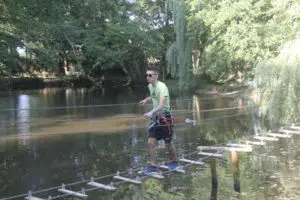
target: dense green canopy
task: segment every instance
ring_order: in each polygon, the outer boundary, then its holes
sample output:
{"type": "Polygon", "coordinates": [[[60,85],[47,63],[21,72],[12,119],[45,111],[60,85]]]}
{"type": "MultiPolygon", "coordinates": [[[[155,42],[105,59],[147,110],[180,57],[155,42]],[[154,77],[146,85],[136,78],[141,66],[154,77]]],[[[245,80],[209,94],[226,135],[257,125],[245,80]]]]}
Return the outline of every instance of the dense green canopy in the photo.
{"type": "Polygon", "coordinates": [[[297,23],[299,18],[299,6],[297,1],[261,0],[222,0],[218,1],[188,0],[86,0],[82,1],[76,0],[20,0],[16,1],[0,0],[1,23],[0,44],[1,48],[0,75],[4,76],[13,75],[22,71],[28,71],[30,67],[51,70],[63,73],[63,66],[68,66],[71,62],[75,67],[75,71],[86,76],[100,76],[108,70],[118,71],[136,81],[142,80],[148,62],[155,62],[161,69],[164,78],[173,78],[178,79],[179,89],[187,89],[195,85],[195,78],[200,77],[216,82],[240,79],[252,78],[257,64],[261,62],[277,56],[282,45],[287,41],[293,38],[298,29],[297,23]],[[23,50],[23,56],[16,52],[18,48],[23,50]]]}

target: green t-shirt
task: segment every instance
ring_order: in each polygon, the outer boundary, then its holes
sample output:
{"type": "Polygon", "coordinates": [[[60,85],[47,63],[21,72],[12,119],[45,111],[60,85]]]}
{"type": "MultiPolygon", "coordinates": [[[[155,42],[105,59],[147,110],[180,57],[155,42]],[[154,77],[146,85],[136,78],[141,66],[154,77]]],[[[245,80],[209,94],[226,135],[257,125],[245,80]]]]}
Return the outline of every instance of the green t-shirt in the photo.
{"type": "Polygon", "coordinates": [[[151,84],[148,85],[149,90],[150,92],[150,96],[153,104],[153,108],[157,108],[155,107],[159,106],[160,97],[163,96],[165,97],[164,106],[162,109],[162,111],[170,111],[170,101],[169,92],[167,87],[164,82],[157,81],[157,82],[154,86],[151,84]]]}

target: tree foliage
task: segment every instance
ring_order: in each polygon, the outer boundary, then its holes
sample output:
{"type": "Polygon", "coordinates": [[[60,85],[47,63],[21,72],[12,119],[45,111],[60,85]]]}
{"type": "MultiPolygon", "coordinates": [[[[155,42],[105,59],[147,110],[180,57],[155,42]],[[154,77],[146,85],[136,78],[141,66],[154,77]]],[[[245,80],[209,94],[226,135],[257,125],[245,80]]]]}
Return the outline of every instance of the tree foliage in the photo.
{"type": "Polygon", "coordinates": [[[293,24],[293,15],[286,11],[293,6],[284,3],[278,4],[274,1],[262,1],[252,0],[234,1],[230,0],[216,1],[199,1],[195,0],[190,3],[193,14],[189,21],[188,33],[191,38],[193,38],[196,44],[195,47],[199,49],[202,55],[202,59],[199,71],[208,75],[214,80],[225,78],[231,74],[237,76],[239,72],[247,77],[252,74],[254,67],[259,61],[270,58],[278,54],[278,48],[287,40],[292,37],[294,33],[293,24]]]}
{"type": "Polygon", "coordinates": [[[167,52],[168,69],[174,77],[178,77],[179,81],[179,88],[183,90],[189,89],[194,84],[192,70],[192,51],[191,40],[188,38],[186,33],[187,29],[187,21],[186,16],[188,13],[188,5],[186,1],[182,0],[168,0],[168,7],[172,12],[174,23],[174,31],[176,35],[175,41],[170,46],[167,52]]]}
{"type": "Polygon", "coordinates": [[[28,68],[29,63],[35,66],[52,68],[58,71],[64,61],[75,64],[76,71],[89,76],[98,76],[110,70],[118,70],[133,80],[142,80],[148,62],[155,62],[161,69],[163,76],[178,79],[179,89],[187,89],[194,85],[194,77],[204,75],[214,81],[226,80],[230,76],[237,78],[245,78],[253,76],[253,70],[260,61],[275,57],[279,53],[279,49],[285,42],[293,37],[298,28],[297,24],[299,16],[297,1],[261,0],[224,0],[218,1],[188,0],[137,0],[76,0],[72,1],[64,0],[51,1],[41,0],[21,0],[17,1],[1,0],[0,5],[0,24],[1,28],[0,35],[1,56],[0,71],[1,75],[6,76],[19,70],[21,64],[28,68]],[[22,61],[16,49],[21,47],[25,50],[22,61]]]}
{"type": "Polygon", "coordinates": [[[257,67],[254,80],[255,82],[253,89],[254,94],[258,94],[260,100],[256,102],[260,106],[263,116],[270,122],[270,126],[277,126],[277,125],[295,122],[299,119],[299,103],[298,101],[299,97],[300,73],[299,69],[300,59],[300,55],[297,50],[300,46],[300,42],[299,38],[287,43],[282,49],[277,57],[267,61],[261,62],[257,67]]]}
{"type": "MultiPolygon", "coordinates": [[[[118,68],[122,70],[130,76],[135,79],[141,77],[145,66],[145,61],[147,57],[161,47],[155,45],[155,41],[160,37],[155,33],[151,32],[150,25],[131,17],[138,17],[142,14],[140,5],[135,2],[114,0],[112,1],[95,0],[79,1],[69,1],[61,0],[57,2],[49,1],[39,1],[33,0],[14,3],[5,0],[0,4],[3,8],[1,25],[7,29],[1,33],[1,41],[13,45],[12,50],[19,46],[25,47],[29,54],[33,54],[37,63],[50,67],[56,67],[60,56],[72,61],[76,63],[77,70],[92,75],[96,75],[110,68],[118,68]],[[17,42],[15,45],[4,36],[8,35],[17,42]],[[3,18],[7,18],[8,24],[3,18]]],[[[2,56],[10,53],[3,51],[2,56]]]]}

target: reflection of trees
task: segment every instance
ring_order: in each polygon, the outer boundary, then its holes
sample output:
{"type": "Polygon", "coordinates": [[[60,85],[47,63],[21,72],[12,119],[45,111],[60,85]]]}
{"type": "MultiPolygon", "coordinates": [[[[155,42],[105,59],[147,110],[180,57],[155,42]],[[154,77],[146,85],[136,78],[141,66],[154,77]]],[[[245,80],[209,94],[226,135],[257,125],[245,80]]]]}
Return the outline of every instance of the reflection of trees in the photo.
{"type": "Polygon", "coordinates": [[[200,127],[198,127],[198,131],[202,132],[205,136],[206,139],[213,141],[216,143],[228,142],[228,141],[248,135],[249,129],[248,130],[249,125],[249,121],[248,116],[239,116],[237,117],[227,118],[208,121],[200,123],[200,127]],[[238,118],[239,120],[236,119],[238,118]]]}
{"type": "MultiPolygon", "coordinates": [[[[12,143],[6,145],[1,156],[0,185],[4,183],[3,187],[0,187],[1,195],[10,192],[15,194],[24,189],[24,185],[29,188],[36,184],[36,188],[44,188],[59,184],[93,176],[95,177],[113,173],[121,169],[125,169],[130,167],[137,168],[145,164],[146,156],[144,141],[138,142],[141,136],[145,134],[144,129],[133,129],[131,133],[113,134],[108,134],[104,136],[89,134],[66,136],[60,138],[43,140],[32,140],[27,149],[12,143]],[[28,173],[27,169],[31,169],[28,173]]],[[[283,157],[271,156],[275,149],[265,147],[250,154],[231,154],[232,169],[218,165],[219,160],[212,159],[202,168],[192,166],[187,169],[187,174],[183,175],[170,174],[165,181],[149,179],[140,186],[124,184],[120,185],[117,191],[113,193],[104,192],[97,190],[92,199],[200,199],[230,199],[233,191],[246,193],[248,199],[264,199],[265,193],[269,194],[279,192],[283,184],[285,188],[291,188],[287,180],[292,176],[287,169],[294,166],[291,163],[296,156],[297,151],[291,153],[293,149],[297,149],[297,142],[295,142],[283,157]],[[279,187],[273,187],[274,182],[279,187]],[[258,187],[265,187],[263,190],[258,187]],[[289,162],[286,161],[289,156],[289,162]]],[[[175,130],[179,140],[177,141],[178,151],[185,153],[200,144],[215,144],[237,139],[246,135],[250,135],[249,130],[251,123],[249,116],[238,116],[239,120],[232,118],[203,122],[199,126],[191,127],[176,127],[175,130]]],[[[229,107],[226,102],[221,104],[220,101],[212,101],[210,105],[201,104],[200,99],[193,97],[195,110],[206,109],[220,107],[229,107]]],[[[200,114],[202,119],[219,115],[220,113],[200,114]]],[[[181,101],[182,108],[189,109],[183,100],[181,101]]],[[[284,143],[280,148],[285,149],[288,144],[284,143]]],[[[94,115],[89,111],[85,111],[89,114],[94,115]]],[[[194,116],[198,118],[199,112],[194,116]]],[[[92,112],[100,112],[100,109],[92,112]]],[[[300,164],[295,162],[296,167],[300,164]]],[[[122,111],[127,112],[128,108],[122,111]]],[[[225,154],[225,161],[228,154],[225,154]]],[[[108,184],[110,180],[105,180],[108,184]]]]}
{"type": "MultiPolygon", "coordinates": [[[[275,182],[272,178],[272,173],[287,167],[286,165],[276,166],[273,159],[268,159],[268,155],[258,154],[243,154],[239,157],[234,152],[231,154],[232,164],[232,170],[218,165],[219,160],[215,159],[208,160],[208,164],[203,168],[193,166],[188,169],[186,175],[178,174],[171,174],[167,176],[167,182],[149,179],[143,183],[141,187],[132,185],[124,184],[118,186],[118,190],[113,193],[98,191],[93,193],[92,199],[178,199],[195,199],[199,200],[216,199],[229,199],[233,194],[233,190],[240,192],[239,180],[243,186],[241,190],[246,193],[248,198],[264,199],[264,190],[259,190],[260,185],[266,187],[265,181],[275,182]],[[261,164],[250,159],[258,156],[262,156],[261,164]],[[204,170],[202,175],[198,173],[202,170],[204,170]],[[174,187],[174,191],[169,190],[174,187]]],[[[121,153],[123,149],[124,144],[118,135],[111,135],[104,137],[95,137],[91,134],[88,134],[84,137],[78,135],[76,140],[66,137],[62,141],[56,140],[52,141],[49,145],[42,148],[40,143],[35,144],[40,153],[40,163],[48,163],[54,161],[48,166],[37,166],[42,171],[37,175],[46,180],[53,180],[51,186],[55,183],[60,184],[62,180],[69,180],[74,181],[76,172],[84,173],[85,178],[92,176],[99,176],[112,173],[127,166],[132,166],[130,158],[134,155],[140,155],[141,147],[135,150],[129,155],[121,153]],[[100,149],[104,149],[104,154],[96,154],[100,149]],[[47,174],[52,172],[55,176],[51,177],[47,174]],[[121,155],[116,155],[118,151],[121,155]],[[63,177],[58,177],[63,173],[63,177]],[[60,152],[69,152],[63,154],[60,152]]],[[[24,153],[17,157],[19,164],[13,164],[15,158],[12,157],[10,161],[6,160],[12,166],[7,169],[7,177],[12,174],[21,167],[30,168],[30,165],[34,165],[33,158],[30,159],[28,154],[24,153]]],[[[283,176],[278,176],[278,181],[277,183],[280,187],[286,178],[287,173],[283,176]]],[[[15,183],[18,177],[13,177],[15,180],[7,181],[8,187],[12,187],[9,183],[15,183]]],[[[281,188],[276,188],[267,192],[273,192],[281,188]]],[[[131,140],[129,140],[128,147],[129,149],[131,145],[131,140]]],[[[27,176],[28,180],[33,174],[27,176]]],[[[38,188],[45,186],[45,185],[38,186],[38,188]]],[[[271,189],[272,185],[267,186],[271,189]]],[[[29,187],[31,185],[29,180],[29,187]]]]}
{"type": "MultiPolygon", "coordinates": [[[[118,141],[119,137],[115,135],[113,135],[104,140],[87,137],[77,136],[66,137],[62,140],[56,139],[47,141],[47,145],[44,145],[42,140],[40,141],[32,141],[29,148],[22,148],[18,149],[12,148],[17,144],[12,143],[6,148],[11,148],[13,149],[6,149],[5,154],[1,154],[1,161],[0,163],[1,169],[5,169],[5,174],[0,173],[0,175],[3,175],[1,179],[4,180],[9,179],[6,183],[11,190],[8,192],[19,193],[21,192],[19,191],[14,192],[13,188],[18,188],[25,182],[30,189],[32,183],[36,184],[39,183],[38,179],[42,179],[47,180],[47,184],[52,184],[50,186],[61,184],[62,181],[74,181],[74,179],[79,180],[86,177],[95,176],[92,172],[94,172],[96,167],[98,176],[112,173],[112,171],[108,171],[108,169],[116,171],[122,168],[126,158],[120,154],[114,158],[113,155],[116,152],[120,152],[121,145],[110,145],[108,141],[118,141]],[[105,155],[97,156],[97,151],[102,148],[109,150],[105,155]],[[92,148],[92,152],[85,150],[90,149],[90,139],[94,140],[94,144],[96,147],[92,148]],[[102,167],[112,165],[104,171],[102,167]],[[39,153],[38,158],[35,152],[39,153]],[[91,163],[95,163],[92,166],[91,163]]],[[[36,186],[39,188],[47,187],[47,185],[36,186]]]]}
{"type": "Polygon", "coordinates": [[[200,103],[197,95],[193,95],[193,110],[192,108],[193,114],[193,119],[197,121],[200,121],[201,120],[200,115],[200,103]]]}
{"type": "Polygon", "coordinates": [[[233,101],[229,99],[214,99],[209,102],[211,103],[205,102],[201,102],[198,95],[193,95],[193,111],[194,111],[193,115],[194,119],[200,122],[198,127],[193,130],[195,131],[205,133],[206,139],[214,141],[217,143],[230,140],[248,133],[250,124],[249,117],[245,112],[244,103],[244,99],[240,98],[238,102],[233,101]],[[207,110],[219,108],[239,107],[239,109],[226,110],[222,111],[221,110],[215,111],[205,112],[201,112],[200,105],[202,110],[207,110]],[[239,114],[244,114],[246,115],[241,115],[234,117],[225,117],[239,114]],[[220,118],[215,120],[208,120],[213,118],[220,118]]]}

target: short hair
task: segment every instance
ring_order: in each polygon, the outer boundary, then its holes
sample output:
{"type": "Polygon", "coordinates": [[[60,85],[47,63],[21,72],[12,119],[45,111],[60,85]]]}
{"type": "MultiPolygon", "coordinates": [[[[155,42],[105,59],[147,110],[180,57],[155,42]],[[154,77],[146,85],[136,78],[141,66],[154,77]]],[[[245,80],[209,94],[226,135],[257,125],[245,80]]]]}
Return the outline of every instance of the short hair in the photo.
{"type": "Polygon", "coordinates": [[[158,74],[159,74],[159,69],[153,65],[149,65],[151,66],[148,66],[147,70],[149,71],[153,71],[158,74]]]}

